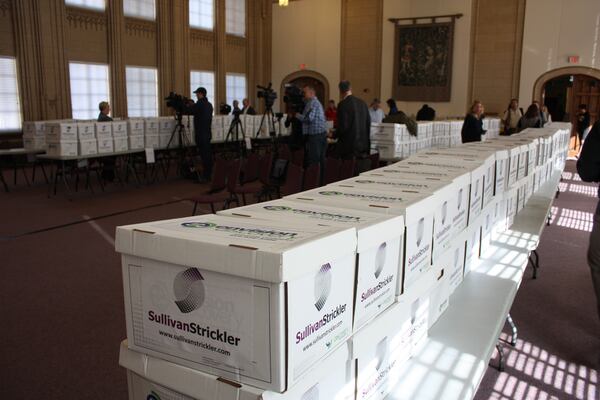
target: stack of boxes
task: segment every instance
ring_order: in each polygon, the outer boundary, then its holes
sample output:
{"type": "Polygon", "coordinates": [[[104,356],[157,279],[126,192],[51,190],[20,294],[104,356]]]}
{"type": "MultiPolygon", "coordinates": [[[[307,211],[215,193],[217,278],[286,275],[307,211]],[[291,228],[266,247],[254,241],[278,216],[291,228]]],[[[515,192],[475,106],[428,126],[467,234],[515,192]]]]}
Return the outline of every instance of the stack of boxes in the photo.
{"type": "Polygon", "coordinates": [[[45,126],[46,122],[42,121],[34,121],[30,122],[23,122],[23,144],[25,149],[30,150],[42,150],[46,148],[45,130],[45,126]]]}
{"type": "Polygon", "coordinates": [[[145,118],[144,121],[144,147],[149,148],[158,149],[160,145],[159,132],[159,118],[145,118]]]}
{"type": "Polygon", "coordinates": [[[112,122],[95,122],[96,137],[98,145],[98,154],[106,154],[115,152],[114,143],[112,132],[112,122]]]}
{"type": "Polygon", "coordinates": [[[112,124],[113,148],[115,152],[124,152],[129,150],[128,129],[128,125],[127,121],[123,120],[119,120],[117,121],[113,121],[112,124]]]}
{"type": "Polygon", "coordinates": [[[58,122],[51,122],[46,124],[45,131],[47,151],[47,154],[53,156],[78,156],[78,140],[77,123],[71,121],[67,122],[58,122]]]}
{"type": "Polygon", "coordinates": [[[98,154],[98,142],[96,138],[95,127],[94,122],[78,122],[77,125],[77,132],[79,143],[79,154],[77,155],[85,156],[98,154]]]}
{"type": "MultiPolygon", "coordinates": [[[[550,128],[453,148],[423,151],[397,163],[330,185],[272,201],[224,211],[217,214],[117,227],[116,248],[122,255],[128,337],[121,347],[120,363],[128,370],[130,399],[163,398],[217,399],[383,399],[392,390],[405,362],[423,345],[429,330],[449,306],[453,293],[489,246],[493,233],[509,228],[520,206],[562,162],[567,147],[568,129],[550,128]]],[[[404,134],[393,125],[387,132],[375,131],[376,140],[393,142],[404,134]]],[[[430,138],[448,136],[451,122],[438,129],[432,123],[430,138]]]]}
{"type": "Polygon", "coordinates": [[[176,120],[172,117],[158,117],[158,130],[159,142],[158,149],[177,148],[179,144],[179,132],[175,132],[176,124],[176,120]]]}
{"type": "Polygon", "coordinates": [[[386,123],[372,123],[370,133],[371,141],[371,147],[379,152],[381,157],[385,159],[402,158],[406,156],[410,153],[410,135],[405,125],[386,123]]]}
{"type": "Polygon", "coordinates": [[[145,143],[145,124],[143,119],[130,119],[126,121],[127,127],[127,135],[129,147],[132,150],[139,150],[144,149],[145,143]]]}
{"type": "Polygon", "coordinates": [[[501,124],[501,120],[496,117],[487,117],[483,119],[483,129],[487,131],[483,138],[484,140],[496,138],[499,136],[501,124]]]}

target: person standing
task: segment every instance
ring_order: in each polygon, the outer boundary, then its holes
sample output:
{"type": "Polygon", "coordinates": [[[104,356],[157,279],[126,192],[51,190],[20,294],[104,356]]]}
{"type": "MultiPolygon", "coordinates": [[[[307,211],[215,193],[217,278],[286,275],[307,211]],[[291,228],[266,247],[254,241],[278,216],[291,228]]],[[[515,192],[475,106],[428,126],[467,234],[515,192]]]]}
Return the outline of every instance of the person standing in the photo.
{"type": "Polygon", "coordinates": [[[389,109],[388,116],[391,116],[398,113],[398,109],[396,103],[397,102],[393,99],[391,98],[387,100],[386,103],[387,104],[389,109]]]}
{"type": "Polygon", "coordinates": [[[371,117],[371,123],[382,123],[384,118],[385,118],[385,114],[381,108],[381,104],[380,102],[377,98],[373,100],[369,109],[370,119],[371,117]]]}
{"type": "Polygon", "coordinates": [[[197,101],[184,109],[184,113],[192,115],[194,120],[195,139],[199,154],[202,160],[203,170],[203,174],[201,182],[206,182],[210,180],[212,175],[212,168],[213,162],[211,142],[212,136],[211,129],[212,123],[213,107],[206,97],[208,91],[203,87],[199,87],[194,92],[197,97],[197,101]]]}
{"type": "Polygon", "coordinates": [[[326,121],[322,105],[317,98],[314,87],[310,85],[306,85],[303,89],[305,105],[302,113],[295,114],[302,123],[302,132],[305,138],[305,166],[307,167],[316,163],[320,164],[321,178],[323,175],[325,160],[325,155],[327,143],[327,130],[326,121]]]}
{"type": "Polygon", "coordinates": [[[99,108],[100,112],[97,119],[98,122],[108,122],[113,121],[113,118],[109,116],[110,111],[111,111],[110,105],[107,101],[103,101],[99,103],[99,108]]]}
{"type": "Polygon", "coordinates": [[[528,108],[526,112],[520,119],[518,123],[518,130],[519,132],[527,128],[541,128],[542,124],[540,113],[537,106],[535,104],[531,104],[528,108]]]}
{"type": "MultiPolygon", "coordinates": [[[[115,177],[115,162],[114,158],[110,157],[103,157],[101,162],[102,166],[102,170],[101,175],[104,180],[109,182],[113,182],[115,177]]],[[[100,112],[97,119],[98,122],[108,122],[113,121],[113,118],[109,116],[111,110],[110,105],[107,101],[103,101],[99,103],[99,108],[100,112]]]]}
{"type": "Polygon", "coordinates": [[[483,128],[483,106],[480,101],[476,100],[472,105],[469,112],[466,116],[464,120],[461,132],[462,139],[462,143],[477,142],[481,141],[483,136],[486,132],[483,128]]]}
{"type": "Polygon", "coordinates": [[[577,119],[576,129],[579,140],[580,145],[583,143],[585,130],[586,131],[590,124],[590,115],[587,109],[587,105],[581,103],[578,108],[577,119]]]}
{"type": "Polygon", "coordinates": [[[232,114],[238,113],[239,114],[241,113],[241,109],[239,107],[239,101],[237,100],[233,100],[232,105],[232,114]]]}
{"type": "Polygon", "coordinates": [[[242,102],[243,106],[241,113],[245,115],[256,115],[256,111],[255,110],[250,104],[249,100],[246,98],[244,98],[242,102]]]}
{"type": "Polygon", "coordinates": [[[336,104],[334,100],[329,100],[328,106],[326,110],[325,111],[325,117],[327,121],[329,121],[333,122],[334,127],[337,126],[337,109],[336,104]]]}
{"type": "Polygon", "coordinates": [[[365,102],[353,95],[351,85],[349,81],[342,81],[338,84],[341,100],[338,106],[338,123],[336,131],[337,143],[337,151],[340,158],[347,159],[356,158],[357,162],[357,173],[368,171],[370,164],[370,133],[371,119],[369,114],[369,110],[365,102]]]}
{"type": "MultiPolygon", "coordinates": [[[[597,121],[593,126],[586,139],[579,156],[577,163],[577,171],[582,180],[586,182],[600,182],[600,121],[597,121]]],[[[598,316],[600,319],[600,201],[596,208],[594,218],[592,232],[591,231],[587,257],[589,266],[591,270],[592,280],[596,296],[598,316]]],[[[598,192],[598,197],[600,197],[600,186],[598,192]]]]}
{"type": "Polygon", "coordinates": [[[503,135],[512,135],[518,131],[518,125],[521,118],[523,114],[522,110],[518,107],[518,99],[512,98],[507,109],[503,114],[502,121],[504,125],[503,135]]]}
{"type": "Polygon", "coordinates": [[[552,118],[551,114],[550,114],[547,106],[543,106],[542,109],[542,116],[543,120],[547,123],[551,123],[552,122],[552,118]]]}
{"type": "Polygon", "coordinates": [[[293,110],[289,110],[284,124],[287,129],[291,127],[289,147],[293,151],[299,150],[304,147],[304,139],[302,129],[302,123],[297,117],[297,113],[293,110]]]}
{"type": "Polygon", "coordinates": [[[536,106],[538,111],[539,116],[540,124],[539,128],[542,128],[547,122],[544,117],[544,115],[542,111],[542,107],[538,101],[536,100],[535,100],[531,103],[536,106]]]}

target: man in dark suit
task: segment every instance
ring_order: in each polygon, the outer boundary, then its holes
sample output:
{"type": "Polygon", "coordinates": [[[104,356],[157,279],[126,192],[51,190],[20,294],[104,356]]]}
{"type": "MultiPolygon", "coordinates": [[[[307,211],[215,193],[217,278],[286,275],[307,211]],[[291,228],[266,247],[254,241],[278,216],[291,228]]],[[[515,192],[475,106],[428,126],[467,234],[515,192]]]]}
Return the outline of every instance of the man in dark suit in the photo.
{"type": "Polygon", "coordinates": [[[245,115],[256,115],[256,111],[255,110],[250,104],[249,100],[246,98],[244,98],[242,102],[243,106],[241,113],[245,115]]]}
{"type": "Polygon", "coordinates": [[[337,149],[339,156],[343,159],[347,159],[355,157],[357,161],[357,169],[359,173],[369,169],[370,163],[369,157],[370,153],[370,130],[371,122],[368,107],[366,103],[352,94],[351,85],[349,81],[343,81],[339,82],[340,98],[342,99],[338,105],[337,114],[337,123],[336,136],[338,140],[337,145],[337,149]]]}
{"type": "Polygon", "coordinates": [[[212,155],[211,140],[212,136],[211,129],[212,123],[213,107],[206,97],[207,92],[204,87],[200,87],[194,92],[197,97],[197,102],[189,105],[183,113],[193,115],[194,121],[195,141],[202,160],[203,168],[203,181],[211,180],[213,159],[212,155]]]}

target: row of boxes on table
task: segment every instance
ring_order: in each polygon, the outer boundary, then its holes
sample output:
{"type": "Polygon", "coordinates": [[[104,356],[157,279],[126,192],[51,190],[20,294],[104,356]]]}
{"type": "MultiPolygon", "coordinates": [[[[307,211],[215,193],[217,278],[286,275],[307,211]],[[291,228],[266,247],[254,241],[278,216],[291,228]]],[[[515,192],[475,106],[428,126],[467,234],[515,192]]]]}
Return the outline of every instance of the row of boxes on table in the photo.
{"type": "MultiPolygon", "coordinates": [[[[360,176],[274,201],[223,211],[218,214],[118,227],[116,249],[121,252],[126,306],[128,340],[122,344],[120,363],[128,369],[131,399],[145,398],[153,392],[160,397],[176,396],[193,399],[382,399],[391,391],[403,365],[426,339],[427,332],[448,306],[452,294],[489,245],[492,232],[510,227],[512,208],[517,214],[519,180],[509,184],[512,149],[517,156],[515,171],[518,177],[519,158],[527,165],[523,176],[529,176],[530,145],[524,153],[522,142],[553,142],[558,132],[524,132],[516,142],[506,140],[422,154],[360,176]]],[[[555,165],[553,153],[544,150],[534,155],[534,172],[548,164],[555,165]]]]}
{"type": "Polygon", "coordinates": [[[372,124],[370,133],[372,148],[380,153],[381,157],[388,159],[399,158],[405,158],[425,149],[447,147],[454,147],[461,144],[461,135],[462,121],[435,121],[431,122],[417,122],[417,136],[410,135],[405,125],[400,124],[378,123],[372,124]]]}
{"type": "Polygon", "coordinates": [[[501,124],[501,120],[498,118],[491,118],[487,117],[483,119],[483,129],[486,130],[486,134],[482,138],[484,141],[488,139],[496,138],[499,136],[501,124]]]}

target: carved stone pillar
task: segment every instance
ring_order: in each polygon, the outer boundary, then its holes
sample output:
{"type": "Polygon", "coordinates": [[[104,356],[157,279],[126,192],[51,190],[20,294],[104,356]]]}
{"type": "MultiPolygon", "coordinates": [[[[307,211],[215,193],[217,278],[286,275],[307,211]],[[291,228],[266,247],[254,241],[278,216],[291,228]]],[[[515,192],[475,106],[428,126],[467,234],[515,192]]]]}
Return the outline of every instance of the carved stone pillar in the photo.
{"type": "Polygon", "coordinates": [[[173,46],[172,50],[173,56],[173,89],[179,93],[184,95],[189,96],[190,82],[190,60],[189,53],[190,39],[189,16],[189,0],[176,0],[172,2],[174,19],[175,22],[172,26],[172,30],[173,46]]]}
{"type": "Polygon", "coordinates": [[[158,49],[157,53],[158,57],[158,89],[159,115],[165,115],[170,114],[163,99],[171,91],[175,90],[173,86],[173,44],[172,25],[175,21],[173,20],[172,5],[170,0],[157,0],[157,39],[158,49]]]}

